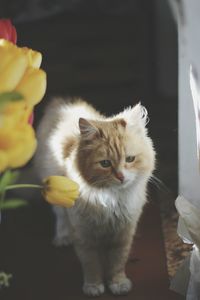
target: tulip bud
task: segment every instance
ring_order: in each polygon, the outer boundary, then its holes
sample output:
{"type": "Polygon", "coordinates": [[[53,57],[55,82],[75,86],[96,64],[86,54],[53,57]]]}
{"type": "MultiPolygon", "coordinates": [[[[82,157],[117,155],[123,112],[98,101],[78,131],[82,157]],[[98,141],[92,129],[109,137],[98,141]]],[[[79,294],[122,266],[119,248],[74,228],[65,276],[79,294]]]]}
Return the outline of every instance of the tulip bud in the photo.
{"type": "Polygon", "coordinates": [[[77,183],[63,176],[50,176],[43,180],[44,186],[43,195],[47,201],[51,204],[53,204],[63,206],[68,208],[73,206],[75,202],[79,195],[79,187],[77,183]]]}

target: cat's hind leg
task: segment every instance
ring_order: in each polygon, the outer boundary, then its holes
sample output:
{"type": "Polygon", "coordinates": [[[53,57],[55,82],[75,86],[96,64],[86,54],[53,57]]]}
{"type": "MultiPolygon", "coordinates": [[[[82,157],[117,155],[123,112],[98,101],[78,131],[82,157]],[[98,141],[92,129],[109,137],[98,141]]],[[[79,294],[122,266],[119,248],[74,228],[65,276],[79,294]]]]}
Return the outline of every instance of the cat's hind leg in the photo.
{"type": "Polygon", "coordinates": [[[71,244],[71,241],[69,231],[69,222],[67,213],[66,209],[58,206],[53,206],[53,210],[56,218],[55,231],[55,235],[53,240],[53,244],[56,246],[67,246],[71,244]]]}

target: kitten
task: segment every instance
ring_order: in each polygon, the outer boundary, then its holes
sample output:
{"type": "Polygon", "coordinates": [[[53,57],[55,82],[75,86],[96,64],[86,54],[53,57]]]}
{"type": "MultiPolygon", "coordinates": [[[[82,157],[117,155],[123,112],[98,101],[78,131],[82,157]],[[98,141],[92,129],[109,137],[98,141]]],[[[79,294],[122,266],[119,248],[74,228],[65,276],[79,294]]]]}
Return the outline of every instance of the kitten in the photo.
{"type": "Polygon", "coordinates": [[[50,175],[65,175],[80,184],[80,196],[74,207],[67,209],[54,206],[54,211],[56,215],[56,231],[55,244],[60,245],[72,243],[79,258],[82,266],[84,278],[83,290],[86,295],[95,296],[104,293],[104,279],[111,292],[116,295],[125,294],[130,291],[132,285],[125,273],[125,266],[139,219],[146,201],[146,186],[154,168],[155,155],[151,139],[147,135],[146,123],[147,119],[147,113],[145,108],[138,104],[132,108],[128,108],[117,115],[107,118],[99,113],[90,105],[79,99],[73,102],[66,103],[57,100],[50,104],[42,120],[38,130],[38,147],[35,159],[35,164],[41,179],[50,175]]]}

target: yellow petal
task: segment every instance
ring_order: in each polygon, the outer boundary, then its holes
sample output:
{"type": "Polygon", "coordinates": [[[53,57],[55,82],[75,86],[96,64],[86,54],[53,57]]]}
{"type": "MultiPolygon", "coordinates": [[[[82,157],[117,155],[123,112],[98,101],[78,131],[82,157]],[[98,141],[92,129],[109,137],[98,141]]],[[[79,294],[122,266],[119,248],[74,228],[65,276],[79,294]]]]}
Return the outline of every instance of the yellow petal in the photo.
{"type": "Polygon", "coordinates": [[[7,156],[5,152],[0,150],[0,172],[1,172],[5,171],[8,166],[8,160],[7,156]]]}
{"type": "Polygon", "coordinates": [[[39,68],[41,64],[42,60],[42,56],[40,52],[36,51],[26,47],[21,47],[23,48],[18,47],[12,43],[6,40],[2,39],[0,39],[0,72],[2,69],[16,53],[20,52],[20,54],[26,57],[28,61],[28,66],[34,67],[35,68],[39,68]]]}
{"type": "Polygon", "coordinates": [[[78,198],[79,194],[79,188],[78,184],[71,180],[63,176],[50,176],[43,181],[44,183],[44,190],[43,194],[45,198],[49,203],[63,206],[68,207],[70,207],[74,205],[76,199],[78,198]]]}
{"type": "Polygon", "coordinates": [[[34,131],[31,126],[27,124],[27,125],[22,127],[18,127],[14,129],[0,129],[0,152],[5,154],[7,159],[7,163],[8,167],[14,168],[23,166],[24,165],[28,162],[33,155],[35,151],[37,143],[35,137],[34,131]]]}
{"type": "Polygon", "coordinates": [[[20,93],[24,96],[29,106],[33,106],[37,104],[43,97],[45,93],[46,89],[46,74],[43,70],[39,69],[35,69],[30,67],[28,67],[22,79],[18,85],[15,90],[20,93]]]}
{"type": "Polygon", "coordinates": [[[0,39],[0,72],[4,69],[7,64],[8,66],[8,64],[13,57],[14,56],[18,53],[21,52],[20,48],[17,47],[17,46],[10,42],[6,40],[2,39],[0,39]]]}
{"type": "Polygon", "coordinates": [[[17,53],[13,53],[13,56],[0,72],[0,92],[3,92],[10,91],[14,90],[17,85],[18,85],[24,74],[27,66],[27,60],[26,56],[22,55],[21,53],[17,51],[17,53]]]}
{"type": "Polygon", "coordinates": [[[13,57],[13,53],[11,50],[10,52],[7,44],[9,44],[6,42],[9,42],[3,39],[0,39],[0,73],[9,62],[12,58],[13,57]]]}
{"type": "Polygon", "coordinates": [[[78,185],[77,183],[70,179],[64,176],[50,176],[43,180],[44,184],[53,189],[59,189],[57,190],[65,192],[66,190],[69,191],[77,190],[79,186],[78,185]]]}
{"type": "Polygon", "coordinates": [[[20,100],[22,101],[14,102],[10,102],[4,107],[0,113],[0,128],[6,128],[4,129],[15,128],[18,124],[22,125],[23,122],[24,124],[28,122],[28,116],[30,115],[31,109],[32,108],[28,108],[26,103],[25,100],[20,100]]]}
{"type": "Polygon", "coordinates": [[[10,166],[10,167],[15,168],[23,166],[31,159],[35,151],[37,146],[37,142],[35,136],[35,134],[33,128],[29,125],[27,125],[22,128],[18,129],[20,132],[20,134],[18,138],[17,144],[14,151],[12,151],[12,156],[10,152],[9,162],[10,166]]]}
{"type": "Polygon", "coordinates": [[[46,191],[42,193],[44,194],[43,195],[45,199],[46,199],[48,203],[56,205],[63,206],[67,208],[69,208],[71,207],[75,204],[75,200],[73,200],[70,198],[66,197],[66,195],[62,195],[64,196],[62,198],[61,195],[59,193],[55,193],[53,194],[46,191]]]}
{"type": "Polygon", "coordinates": [[[69,201],[73,201],[77,198],[78,194],[78,191],[76,190],[71,191],[73,190],[71,190],[63,191],[55,189],[52,188],[52,187],[47,190],[47,193],[52,200],[53,198],[53,201],[65,201],[67,199],[69,201]]]}
{"type": "Polygon", "coordinates": [[[39,68],[41,64],[42,60],[42,56],[40,52],[36,51],[33,50],[26,47],[23,47],[22,49],[23,53],[27,56],[28,60],[28,66],[34,67],[35,68],[39,68]]]}

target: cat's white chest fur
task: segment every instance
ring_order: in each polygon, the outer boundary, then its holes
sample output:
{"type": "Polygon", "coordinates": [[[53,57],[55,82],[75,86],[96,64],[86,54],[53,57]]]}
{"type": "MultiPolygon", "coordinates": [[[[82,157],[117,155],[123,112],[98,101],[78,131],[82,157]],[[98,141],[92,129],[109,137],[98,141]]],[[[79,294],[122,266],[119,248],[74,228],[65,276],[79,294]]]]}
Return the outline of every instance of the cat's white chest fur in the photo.
{"type": "Polygon", "coordinates": [[[104,223],[110,222],[115,224],[115,221],[128,222],[132,222],[137,223],[139,216],[146,201],[146,198],[144,188],[138,185],[131,186],[127,188],[121,188],[117,187],[100,189],[101,188],[92,188],[85,184],[80,184],[80,199],[78,200],[77,207],[81,206],[82,207],[86,206],[90,206],[93,213],[91,217],[96,219],[97,222],[104,223]]]}

